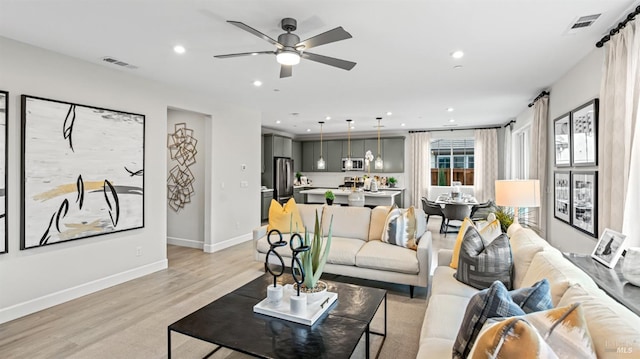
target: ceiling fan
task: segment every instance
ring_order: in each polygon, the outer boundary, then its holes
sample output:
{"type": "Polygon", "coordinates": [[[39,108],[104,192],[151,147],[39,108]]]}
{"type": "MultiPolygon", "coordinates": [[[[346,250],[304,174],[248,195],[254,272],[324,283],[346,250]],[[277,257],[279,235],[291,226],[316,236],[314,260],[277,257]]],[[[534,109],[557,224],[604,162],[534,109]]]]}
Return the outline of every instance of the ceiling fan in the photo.
{"type": "Polygon", "coordinates": [[[347,70],[351,70],[357,63],[307,52],[306,50],[322,45],[351,38],[352,36],[341,27],[338,27],[305,40],[301,42],[299,37],[293,33],[297,28],[297,21],[292,18],[285,18],[281,20],[281,27],[286,33],[279,35],[277,41],[257,30],[241,22],[235,21],[226,21],[276,46],[276,51],[261,51],[231,54],[213,56],[220,59],[244,56],[271,54],[276,55],[277,62],[281,64],[280,78],[283,78],[292,76],[292,67],[300,62],[301,57],[302,58],[347,70]]]}

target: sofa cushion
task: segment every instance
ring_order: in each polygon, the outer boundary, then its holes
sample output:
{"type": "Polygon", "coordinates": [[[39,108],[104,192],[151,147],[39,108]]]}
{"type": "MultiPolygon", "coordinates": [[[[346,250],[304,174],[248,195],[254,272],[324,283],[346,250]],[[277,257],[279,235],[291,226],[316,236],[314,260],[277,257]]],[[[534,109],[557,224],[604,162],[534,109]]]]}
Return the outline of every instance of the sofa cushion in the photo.
{"type": "Polygon", "coordinates": [[[431,290],[431,295],[446,294],[459,296],[469,298],[478,292],[478,289],[465,284],[457,280],[455,277],[456,270],[446,265],[436,267],[433,276],[431,290]]]}
{"type": "Polygon", "coordinates": [[[365,243],[364,241],[357,239],[332,236],[331,247],[327,259],[327,263],[336,264],[349,265],[351,266],[356,265],[356,255],[365,243]]]}
{"type": "Polygon", "coordinates": [[[610,297],[600,289],[582,286],[578,284],[568,288],[560,300],[558,306],[564,306],[577,302],[581,303],[588,328],[593,341],[594,349],[599,358],[630,358],[640,352],[640,317],[610,297]]]}
{"type": "Polygon", "coordinates": [[[325,205],[315,204],[297,204],[298,210],[304,226],[309,230],[307,231],[313,232],[315,224],[316,212],[317,211],[319,221],[322,220],[322,216],[325,205]]]}
{"type": "Polygon", "coordinates": [[[416,249],[416,242],[415,238],[416,220],[413,206],[406,209],[395,208],[394,206],[389,212],[385,221],[382,237],[383,242],[412,249],[416,249]]]}
{"type": "Polygon", "coordinates": [[[512,271],[513,265],[508,236],[502,234],[497,238],[486,246],[484,246],[481,235],[475,227],[468,227],[461,246],[459,262],[456,274],[456,279],[475,288],[482,289],[487,288],[496,280],[501,281],[508,289],[512,289],[512,271]]]}
{"type": "MultiPolygon", "coordinates": [[[[256,250],[261,253],[267,253],[270,248],[267,238],[268,234],[256,241],[256,250]]],[[[291,250],[288,244],[287,246],[279,247],[276,248],[276,252],[282,256],[291,257],[291,250]]],[[[291,235],[288,233],[283,233],[281,239],[289,243],[291,235]]],[[[272,242],[277,242],[279,237],[272,238],[272,242]]],[[[276,236],[275,232],[273,235],[276,236]]]]}
{"type": "Polygon", "coordinates": [[[512,299],[507,289],[502,282],[496,281],[487,289],[479,292],[471,298],[466,308],[463,320],[460,326],[453,349],[453,358],[467,358],[470,351],[481,329],[488,318],[497,317],[509,317],[519,315],[524,315],[525,313],[512,299]]]}
{"type": "Polygon", "coordinates": [[[464,317],[464,313],[460,308],[466,308],[470,300],[470,297],[462,297],[454,295],[444,295],[446,294],[436,295],[432,294],[428,303],[420,336],[420,343],[429,338],[440,338],[450,340],[451,342],[446,356],[450,357],[453,344],[458,333],[458,329],[461,325],[464,317]]]}
{"type": "Polygon", "coordinates": [[[267,232],[276,229],[283,233],[300,232],[304,232],[304,225],[300,216],[295,200],[292,198],[283,206],[277,201],[272,199],[269,210],[269,220],[267,232]]]}
{"type": "Polygon", "coordinates": [[[358,239],[366,241],[368,237],[371,213],[371,209],[366,207],[332,206],[326,206],[323,211],[322,216],[323,232],[325,236],[327,235],[332,216],[333,218],[332,236],[339,237],[358,239]]]}
{"type": "Polygon", "coordinates": [[[556,251],[541,251],[535,255],[521,283],[522,286],[530,286],[535,283],[546,277],[550,284],[553,305],[557,305],[560,299],[569,286],[573,284],[580,283],[594,288],[597,287],[595,283],[588,275],[572,264],[556,251]]]}
{"type": "Polygon", "coordinates": [[[371,215],[369,232],[368,239],[369,241],[376,240],[381,240],[386,218],[392,206],[377,206],[371,210],[371,215]]]}
{"type": "Polygon", "coordinates": [[[450,358],[451,354],[451,349],[453,344],[453,340],[440,338],[428,338],[425,340],[421,340],[418,353],[417,354],[416,359],[450,358]]]}
{"type": "Polygon", "coordinates": [[[379,241],[367,241],[356,255],[356,266],[366,268],[396,272],[414,274],[419,273],[420,270],[416,252],[403,247],[393,245],[379,241]]]}

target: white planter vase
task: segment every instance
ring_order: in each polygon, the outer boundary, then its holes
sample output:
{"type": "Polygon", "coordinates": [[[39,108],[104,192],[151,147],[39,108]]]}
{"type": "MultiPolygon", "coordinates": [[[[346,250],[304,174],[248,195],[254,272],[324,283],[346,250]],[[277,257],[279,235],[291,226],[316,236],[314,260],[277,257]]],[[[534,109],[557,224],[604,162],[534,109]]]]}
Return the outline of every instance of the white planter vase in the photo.
{"type": "Polygon", "coordinates": [[[629,247],[627,251],[623,261],[622,270],[623,275],[626,280],[630,283],[636,286],[640,286],[640,247],[629,247]]]}

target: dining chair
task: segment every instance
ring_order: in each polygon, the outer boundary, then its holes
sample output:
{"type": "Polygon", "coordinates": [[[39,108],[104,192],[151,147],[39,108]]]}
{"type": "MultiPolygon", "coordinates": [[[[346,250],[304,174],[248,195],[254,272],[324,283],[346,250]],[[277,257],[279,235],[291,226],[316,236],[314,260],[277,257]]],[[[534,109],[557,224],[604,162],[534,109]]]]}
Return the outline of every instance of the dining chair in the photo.
{"type": "Polygon", "coordinates": [[[428,223],[430,216],[437,216],[442,218],[440,229],[440,233],[442,233],[444,229],[444,215],[441,207],[437,203],[430,201],[425,197],[421,197],[422,204],[423,210],[427,216],[426,221],[428,226],[428,223]]]}
{"type": "Polygon", "coordinates": [[[474,222],[487,220],[487,216],[491,213],[495,212],[497,209],[495,203],[491,200],[486,201],[486,202],[475,205],[471,208],[470,218],[474,222]]]}
{"type": "Polygon", "coordinates": [[[446,220],[446,223],[443,228],[444,233],[446,238],[447,231],[450,226],[458,229],[459,231],[460,226],[454,226],[449,224],[451,220],[463,221],[465,218],[470,216],[471,210],[470,206],[466,204],[448,203],[442,208],[442,212],[446,220]]]}

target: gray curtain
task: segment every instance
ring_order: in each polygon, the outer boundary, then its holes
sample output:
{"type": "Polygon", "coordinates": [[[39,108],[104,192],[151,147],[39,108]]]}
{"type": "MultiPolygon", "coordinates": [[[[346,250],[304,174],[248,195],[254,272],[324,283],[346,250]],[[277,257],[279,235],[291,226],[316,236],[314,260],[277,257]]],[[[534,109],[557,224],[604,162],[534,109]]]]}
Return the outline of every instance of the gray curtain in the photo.
{"type": "Polygon", "coordinates": [[[640,181],[640,145],[639,141],[640,123],[639,117],[640,81],[640,36],[638,32],[638,19],[627,23],[626,27],[605,44],[606,51],[600,95],[599,121],[602,132],[599,136],[603,142],[602,170],[600,174],[601,192],[599,218],[599,233],[605,228],[621,231],[628,237],[625,246],[640,246],[640,190],[637,185],[640,181]]]}
{"type": "Polygon", "coordinates": [[[539,228],[542,239],[546,237],[547,189],[547,125],[549,120],[548,107],[549,97],[546,95],[536,101],[534,105],[534,116],[531,131],[531,145],[529,171],[529,179],[538,179],[540,183],[540,207],[536,208],[529,208],[530,218],[539,228]]]}
{"type": "Polygon", "coordinates": [[[409,135],[410,145],[409,152],[410,192],[409,197],[413,206],[421,209],[421,197],[427,197],[430,184],[430,170],[431,166],[430,159],[430,150],[431,132],[421,132],[419,133],[412,133],[409,135]]]}

